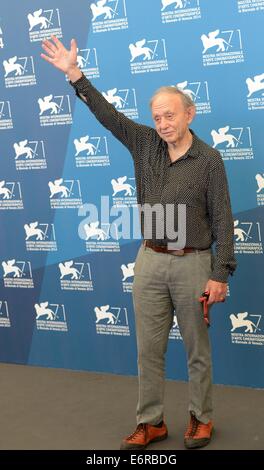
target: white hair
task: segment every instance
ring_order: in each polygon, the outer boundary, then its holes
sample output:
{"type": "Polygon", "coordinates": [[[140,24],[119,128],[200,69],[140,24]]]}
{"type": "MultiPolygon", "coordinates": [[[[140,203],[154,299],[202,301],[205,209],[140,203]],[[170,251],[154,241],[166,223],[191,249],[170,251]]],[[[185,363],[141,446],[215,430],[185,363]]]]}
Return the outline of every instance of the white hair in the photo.
{"type": "Polygon", "coordinates": [[[153,102],[159,94],[167,94],[180,95],[181,98],[185,108],[194,107],[195,107],[195,104],[189,94],[186,93],[180,89],[175,86],[163,86],[161,87],[155,91],[151,99],[150,100],[150,107],[152,107],[153,102]]]}

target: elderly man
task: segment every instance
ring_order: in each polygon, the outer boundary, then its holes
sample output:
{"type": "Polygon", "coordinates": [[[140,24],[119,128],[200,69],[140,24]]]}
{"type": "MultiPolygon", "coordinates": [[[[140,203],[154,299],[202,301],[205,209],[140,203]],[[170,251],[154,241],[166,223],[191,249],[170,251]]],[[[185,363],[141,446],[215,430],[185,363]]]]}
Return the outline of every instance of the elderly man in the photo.
{"type": "Polygon", "coordinates": [[[169,333],[172,326],[174,310],[185,347],[188,361],[190,399],[189,403],[190,423],[183,439],[187,448],[203,447],[209,443],[212,435],[211,357],[207,326],[204,321],[202,306],[198,300],[203,291],[208,292],[208,305],[225,300],[228,275],[234,272],[236,265],[233,253],[233,224],[228,187],[224,166],[219,152],[200,140],[189,127],[195,115],[195,107],[189,96],[174,87],[161,87],[151,99],[151,109],[155,128],[137,124],[115,109],[92,85],[85,77],[77,66],[77,46],[75,40],[71,40],[71,47],[68,51],[55,36],[42,42],[45,53],[40,55],[67,75],[78,96],[85,102],[101,124],[128,148],[134,160],[138,202],[141,209],[142,234],[144,239],[136,260],[133,296],[136,321],[139,381],[139,397],[137,409],[137,429],[122,441],[120,449],[142,449],[152,442],[165,439],[168,433],[164,418],[164,366],[169,333]],[[180,204],[186,208],[185,245],[180,247],[168,228],[172,221],[179,234],[182,227],[178,226],[180,204]],[[164,208],[164,217],[152,217],[151,222],[143,209],[147,206],[164,208]],[[216,242],[216,256],[212,258],[211,245],[216,242]]]}

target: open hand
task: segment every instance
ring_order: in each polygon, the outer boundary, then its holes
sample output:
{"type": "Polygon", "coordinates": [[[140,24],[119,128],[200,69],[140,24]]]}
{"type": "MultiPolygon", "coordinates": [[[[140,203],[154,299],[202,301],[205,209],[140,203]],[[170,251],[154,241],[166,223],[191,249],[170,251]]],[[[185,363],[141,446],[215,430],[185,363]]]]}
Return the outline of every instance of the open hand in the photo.
{"type": "Polygon", "coordinates": [[[80,75],[82,75],[77,66],[77,45],[75,39],[71,39],[70,50],[67,50],[61,41],[55,36],[51,36],[51,40],[44,40],[42,43],[42,47],[47,54],[42,53],[41,57],[63,72],[68,75],[74,70],[78,70],[80,75]]]}

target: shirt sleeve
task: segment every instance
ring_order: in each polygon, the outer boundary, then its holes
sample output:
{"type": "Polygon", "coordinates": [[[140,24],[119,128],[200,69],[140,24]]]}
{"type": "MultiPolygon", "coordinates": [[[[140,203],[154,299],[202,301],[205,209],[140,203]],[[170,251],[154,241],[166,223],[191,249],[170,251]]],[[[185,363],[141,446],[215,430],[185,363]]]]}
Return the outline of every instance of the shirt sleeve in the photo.
{"type": "Polygon", "coordinates": [[[233,240],[234,234],[234,227],[227,178],[224,165],[224,164],[220,155],[216,166],[211,171],[209,175],[209,182],[207,192],[207,201],[213,239],[216,243],[216,254],[211,279],[220,282],[227,282],[228,276],[230,273],[232,275],[236,268],[236,261],[234,255],[234,244],[233,240]]]}
{"type": "Polygon", "coordinates": [[[153,131],[153,128],[136,123],[127,117],[121,112],[117,111],[115,107],[106,100],[103,96],[91,83],[84,75],[81,78],[74,82],[69,83],[75,88],[76,94],[89,108],[90,110],[101,124],[107,129],[124,145],[128,148],[134,158],[140,154],[140,148],[144,143],[149,132],[153,131]]]}

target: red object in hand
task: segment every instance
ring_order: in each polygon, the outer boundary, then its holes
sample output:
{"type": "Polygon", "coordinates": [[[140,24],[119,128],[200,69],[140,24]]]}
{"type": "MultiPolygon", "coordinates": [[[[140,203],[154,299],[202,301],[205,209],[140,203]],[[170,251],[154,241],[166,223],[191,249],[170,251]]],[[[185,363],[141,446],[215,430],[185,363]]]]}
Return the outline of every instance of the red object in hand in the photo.
{"type": "Polygon", "coordinates": [[[203,314],[204,320],[207,326],[209,327],[210,325],[209,313],[208,302],[209,295],[210,295],[208,291],[204,291],[199,298],[199,302],[203,303],[203,314]]]}

